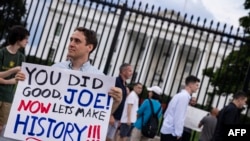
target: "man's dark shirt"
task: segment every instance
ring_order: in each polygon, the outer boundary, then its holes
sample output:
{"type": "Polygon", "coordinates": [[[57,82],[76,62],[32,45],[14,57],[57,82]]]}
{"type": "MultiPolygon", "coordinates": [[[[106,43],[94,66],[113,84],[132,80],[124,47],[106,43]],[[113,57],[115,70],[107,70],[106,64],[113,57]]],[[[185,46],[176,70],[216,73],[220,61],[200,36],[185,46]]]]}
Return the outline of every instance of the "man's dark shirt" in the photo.
{"type": "Polygon", "coordinates": [[[116,79],[116,83],[115,86],[121,88],[122,90],[122,100],[119,106],[116,111],[115,111],[113,115],[116,120],[120,120],[121,118],[124,106],[127,93],[126,92],[126,83],[124,86],[124,83],[121,77],[122,76],[118,76],[116,79]]]}
{"type": "Polygon", "coordinates": [[[225,139],[224,140],[226,129],[224,128],[228,127],[225,125],[229,125],[238,124],[240,123],[240,117],[241,109],[237,108],[235,104],[234,103],[230,103],[220,111],[217,119],[217,123],[216,127],[212,141],[224,141],[225,139]]]}

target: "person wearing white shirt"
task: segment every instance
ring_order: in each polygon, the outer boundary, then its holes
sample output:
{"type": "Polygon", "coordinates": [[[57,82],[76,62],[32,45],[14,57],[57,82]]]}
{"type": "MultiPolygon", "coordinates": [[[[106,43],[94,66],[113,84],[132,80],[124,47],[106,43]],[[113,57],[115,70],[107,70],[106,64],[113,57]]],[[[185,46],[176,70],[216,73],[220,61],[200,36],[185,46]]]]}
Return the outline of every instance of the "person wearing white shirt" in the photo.
{"type": "Polygon", "coordinates": [[[160,131],[161,133],[161,141],[176,141],[180,140],[181,137],[183,132],[185,118],[188,105],[191,99],[192,93],[196,92],[198,90],[200,81],[196,76],[190,75],[185,80],[185,88],[175,95],[171,100],[165,113],[164,114],[164,118],[162,126],[160,131]]]}
{"type": "Polygon", "coordinates": [[[139,99],[138,95],[141,94],[143,86],[141,83],[136,83],[135,85],[134,83],[133,89],[127,97],[125,103],[124,108],[121,119],[120,134],[120,141],[126,141],[128,137],[130,137],[133,126],[137,118],[137,112],[139,105],[139,99]]]}

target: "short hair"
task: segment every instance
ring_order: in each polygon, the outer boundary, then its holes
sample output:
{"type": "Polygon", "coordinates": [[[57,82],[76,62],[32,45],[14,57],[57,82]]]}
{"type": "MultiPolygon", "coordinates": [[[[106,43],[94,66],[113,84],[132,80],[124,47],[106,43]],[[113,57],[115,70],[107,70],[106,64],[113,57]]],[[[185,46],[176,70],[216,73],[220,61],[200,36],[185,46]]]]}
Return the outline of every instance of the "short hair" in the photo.
{"type": "Polygon", "coordinates": [[[9,44],[13,45],[14,44],[18,41],[20,41],[24,39],[31,34],[29,32],[27,29],[20,25],[16,25],[12,27],[11,26],[8,36],[8,40],[9,44]]]}
{"type": "Polygon", "coordinates": [[[186,76],[185,83],[187,86],[189,83],[193,83],[200,82],[200,78],[199,80],[196,76],[191,75],[187,77],[186,76]]]}
{"type": "Polygon", "coordinates": [[[142,83],[138,82],[137,82],[133,84],[133,86],[142,85],[143,87],[142,83]]]}
{"type": "Polygon", "coordinates": [[[121,72],[127,68],[128,66],[132,66],[128,63],[124,63],[120,66],[119,71],[121,72]]]}
{"type": "Polygon", "coordinates": [[[243,98],[247,97],[247,94],[243,91],[238,91],[233,95],[233,99],[236,99],[243,98]]]}
{"type": "Polygon", "coordinates": [[[82,27],[78,27],[73,31],[78,31],[83,32],[84,36],[85,36],[86,42],[87,45],[92,44],[93,46],[93,50],[89,53],[92,53],[96,48],[98,43],[97,39],[97,35],[95,31],[82,27]]]}

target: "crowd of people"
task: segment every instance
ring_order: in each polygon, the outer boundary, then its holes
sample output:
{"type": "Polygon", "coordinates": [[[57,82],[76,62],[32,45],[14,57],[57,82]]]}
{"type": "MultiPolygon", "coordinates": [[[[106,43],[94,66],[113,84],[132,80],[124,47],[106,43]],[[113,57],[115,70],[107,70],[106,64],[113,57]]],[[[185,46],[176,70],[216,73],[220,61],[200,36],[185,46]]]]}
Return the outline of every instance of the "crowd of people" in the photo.
{"type": "MultiPolygon", "coordinates": [[[[144,136],[141,131],[142,127],[153,113],[151,112],[150,101],[152,103],[154,111],[160,111],[157,115],[159,119],[163,119],[159,129],[161,141],[181,141],[182,139],[184,128],[184,123],[188,105],[192,104],[192,94],[198,90],[200,81],[196,76],[190,75],[185,78],[185,87],[179,92],[173,96],[164,113],[159,100],[164,91],[158,86],[151,86],[147,87],[148,97],[140,105],[139,100],[139,96],[142,92],[143,88],[143,84],[139,82],[134,83],[132,88],[128,89],[127,80],[131,79],[133,72],[132,64],[124,63],[119,67],[119,74],[116,78],[115,86],[110,89],[109,94],[114,100],[108,126],[106,141],[148,141],[151,139],[144,136]]],[[[7,47],[0,49],[0,60],[5,60],[0,62],[0,131],[2,134],[7,121],[17,82],[25,80],[25,74],[20,71],[21,63],[25,61],[24,54],[17,50],[25,47],[28,42],[29,32],[23,26],[14,26],[10,31],[8,38],[9,44],[7,47]]],[[[62,62],[57,63],[51,66],[64,69],[75,70],[105,75],[102,72],[93,66],[92,66],[89,60],[89,56],[95,49],[98,43],[96,33],[93,31],[83,27],[77,27],[71,35],[68,49],[67,60],[62,62]]],[[[232,102],[220,111],[216,108],[213,108],[208,115],[201,119],[198,127],[203,127],[199,141],[224,141],[222,134],[224,125],[239,123],[240,113],[247,100],[246,93],[240,91],[234,94],[232,102]]]]}

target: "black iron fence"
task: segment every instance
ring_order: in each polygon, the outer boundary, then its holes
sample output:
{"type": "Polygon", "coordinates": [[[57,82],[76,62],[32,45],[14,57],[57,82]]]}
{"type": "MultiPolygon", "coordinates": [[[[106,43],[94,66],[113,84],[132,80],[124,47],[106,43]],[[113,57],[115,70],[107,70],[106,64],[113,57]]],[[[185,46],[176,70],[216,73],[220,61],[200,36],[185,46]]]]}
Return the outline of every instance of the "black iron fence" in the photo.
{"type": "MultiPolygon", "coordinates": [[[[79,0],[43,0],[41,1],[26,1],[27,14],[25,20],[27,23],[27,27],[31,33],[29,45],[25,50],[27,61],[40,64],[49,65],[55,62],[66,60],[68,38],[76,26],[83,26],[89,28],[97,32],[99,41],[98,48],[91,54],[90,59],[92,64],[102,70],[105,74],[113,76],[118,75],[118,67],[124,62],[132,64],[134,68],[134,74],[130,81],[131,82],[139,81],[146,86],[157,85],[161,86],[165,92],[162,101],[166,103],[175,93],[184,86],[184,79],[187,75],[192,74],[198,76],[201,81],[200,88],[196,95],[198,102],[198,107],[205,109],[212,106],[222,108],[230,101],[232,93],[238,90],[243,90],[248,91],[249,87],[249,46],[250,40],[245,37],[245,33],[238,28],[209,21],[182,14],[174,11],[170,11],[145,4],[133,2],[123,3],[119,1],[79,0]]],[[[249,115],[247,107],[244,116],[245,122],[249,115]]]]}

